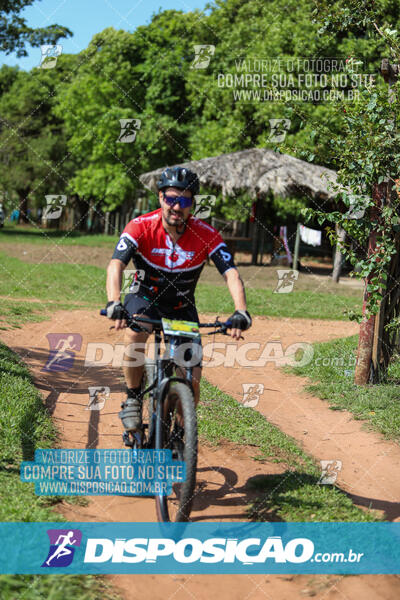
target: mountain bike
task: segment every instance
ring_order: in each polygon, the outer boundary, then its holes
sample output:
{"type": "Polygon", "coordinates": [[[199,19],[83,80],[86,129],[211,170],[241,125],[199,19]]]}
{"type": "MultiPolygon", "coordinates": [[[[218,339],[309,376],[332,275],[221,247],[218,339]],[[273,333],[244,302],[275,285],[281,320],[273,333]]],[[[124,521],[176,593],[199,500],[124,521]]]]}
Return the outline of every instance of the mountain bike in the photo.
{"type": "MultiPolygon", "coordinates": [[[[196,482],[197,452],[197,422],[192,381],[193,377],[193,366],[183,366],[178,354],[185,343],[191,346],[193,352],[200,347],[200,328],[211,328],[215,330],[204,335],[226,334],[231,325],[230,321],[222,322],[217,319],[211,323],[199,323],[166,319],[157,320],[126,315],[127,326],[137,331],[144,331],[140,323],[152,325],[154,337],[154,359],[145,358],[145,368],[141,386],[143,401],[143,424],[140,431],[132,432],[124,431],[123,438],[125,445],[134,449],[164,449],[171,450],[173,460],[184,461],[186,466],[186,480],[173,486],[175,497],[159,494],[155,496],[158,521],[188,521],[192,506],[196,482]],[[165,351],[161,357],[161,345],[164,339],[165,351]],[[144,419],[147,411],[147,423],[144,419]]],[[[101,310],[101,315],[106,315],[106,310],[101,310]]]]}

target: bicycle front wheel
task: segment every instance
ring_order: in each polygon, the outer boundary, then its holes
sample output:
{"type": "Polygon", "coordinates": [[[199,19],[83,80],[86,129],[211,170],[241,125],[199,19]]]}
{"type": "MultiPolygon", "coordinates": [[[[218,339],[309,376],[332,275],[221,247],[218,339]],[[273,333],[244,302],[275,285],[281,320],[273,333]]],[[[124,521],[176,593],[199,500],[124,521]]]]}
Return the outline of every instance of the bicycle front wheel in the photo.
{"type": "Polygon", "coordinates": [[[184,482],[174,484],[172,496],[156,495],[156,504],[158,521],[189,521],[195,491],[197,459],[197,426],[196,411],[193,394],[189,386],[181,382],[172,383],[167,396],[158,411],[156,429],[156,449],[171,449],[173,458],[185,461],[186,469],[186,478],[184,482]]]}

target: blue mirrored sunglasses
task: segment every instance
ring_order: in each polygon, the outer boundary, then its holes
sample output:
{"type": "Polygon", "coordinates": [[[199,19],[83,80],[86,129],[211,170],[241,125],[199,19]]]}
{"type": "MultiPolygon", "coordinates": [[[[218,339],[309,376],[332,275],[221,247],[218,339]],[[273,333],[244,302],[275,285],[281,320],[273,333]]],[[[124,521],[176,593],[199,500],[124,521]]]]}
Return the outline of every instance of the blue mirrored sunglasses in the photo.
{"type": "Polygon", "coordinates": [[[191,197],[179,196],[169,196],[165,194],[164,195],[164,201],[170,206],[174,206],[178,202],[181,209],[186,208],[192,206],[193,202],[193,198],[191,197]]]}

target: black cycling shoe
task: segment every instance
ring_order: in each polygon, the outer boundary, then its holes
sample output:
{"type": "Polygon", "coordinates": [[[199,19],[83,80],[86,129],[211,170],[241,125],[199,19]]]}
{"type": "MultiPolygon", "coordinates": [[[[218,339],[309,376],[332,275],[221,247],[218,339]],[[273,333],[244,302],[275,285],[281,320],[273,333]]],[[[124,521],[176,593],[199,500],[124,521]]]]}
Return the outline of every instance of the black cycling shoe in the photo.
{"type": "Polygon", "coordinates": [[[128,397],[121,405],[122,410],[119,412],[119,416],[122,421],[124,427],[126,431],[139,431],[142,427],[142,399],[137,397],[128,397]]]}

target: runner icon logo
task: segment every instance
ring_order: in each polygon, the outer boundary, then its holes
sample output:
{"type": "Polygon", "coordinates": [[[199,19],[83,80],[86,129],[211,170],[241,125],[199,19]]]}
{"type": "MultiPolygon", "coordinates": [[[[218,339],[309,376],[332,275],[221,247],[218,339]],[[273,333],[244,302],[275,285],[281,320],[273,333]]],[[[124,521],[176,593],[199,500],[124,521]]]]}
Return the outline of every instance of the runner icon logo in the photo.
{"type": "Polygon", "coordinates": [[[41,45],[41,60],[39,68],[46,69],[54,68],[56,65],[58,56],[60,56],[62,52],[62,45],[58,44],[53,45],[41,45]]]}
{"type": "Polygon", "coordinates": [[[106,400],[108,400],[110,396],[110,388],[107,386],[88,386],[89,396],[89,400],[88,404],[84,410],[95,410],[99,411],[104,407],[106,400]]]}
{"type": "Polygon", "coordinates": [[[121,291],[121,293],[137,293],[139,290],[141,281],[143,281],[145,277],[145,271],[142,269],[125,269],[123,273],[123,281],[121,291]]]}
{"type": "Polygon", "coordinates": [[[130,118],[128,119],[119,119],[121,130],[117,142],[124,143],[131,143],[135,141],[137,132],[141,126],[141,119],[130,118]]]}
{"type": "Polygon", "coordinates": [[[335,484],[338,474],[341,470],[342,466],[342,461],[338,460],[322,460],[320,461],[322,472],[320,479],[319,478],[318,484],[335,484]]]}
{"type": "Polygon", "coordinates": [[[281,119],[269,119],[270,127],[271,131],[269,136],[268,141],[279,143],[284,141],[288,130],[289,130],[291,124],[291,120],[285,119],[279,118],[281,119]]]}
{"type": "Polygon", "coordinates": [[[44,209],[43,214],[43,218],[47,220],[52,219],[56,219],[60,218],[62,213],[63,207],[65,207],[67,202],[67,195],[45,195],[47,205],[44,209]]]}
{"type": "Polygon", "coordinates": [[[215,52],[215,45],[194,45],[195,57],[191,65],[190,69],[203,69],[207,68],[210,62],[211,58],[215,52]]]}
{"type": "Polygon", "coordinates": [[[262,394],[263,394],[264,390],[264,384],[254,383],[242,383],[243,391],[243,395],[242,402],[243,406],[248,407],[254,407],[258,405],[259,399],[262,394]]]}
{"type": "Polygon", "coordinates": [[[297,280],[298,280],[299,272],[298,270],[288,269],[277,269],[278,281],[276,288],[275,287],[274,293],[289,293],[293,291],[294,285],[297,280]]]}
{"type": "Polygon", "coordinates": [[[44,567],[66,567],[71,564],[75,553],[75,548],[80,546],[82,538],[82,532],[77,529],[51,529],[47,531],[50,543],[49,551],[46,559],[41,566],[44,567]]]}
{"type": "Polygon", "coordinates": [[[359,196],[351,194],[347,196],[349,204],[349,208],[345,215],[347,218],[356,220],[364,218],[365,211],[369,204],[369,198],[366,196],[359,196]]]}
{"type": "Polygon", "coordinates": [[[210,217],[212,208],[215,204],[216,200],[216,196],[212,195],[194,195],[195,203],[195,207],[193,213],[194,216],[199,219],[206,219],[210,217]]]}
{"type": "Polygon", "coordinates": [[[66,333],[54,333],[45,335],[49,341],[50,353],[43,371],[66,371],[72,368],[75,356],[75,352],[80,350],[82,343],[82,336],[77,333],[72,334],[66,333]]]}

